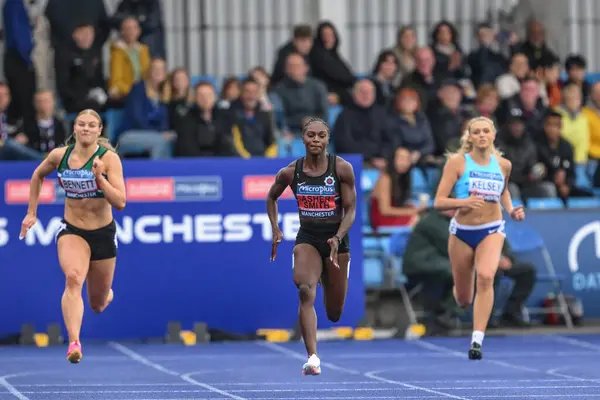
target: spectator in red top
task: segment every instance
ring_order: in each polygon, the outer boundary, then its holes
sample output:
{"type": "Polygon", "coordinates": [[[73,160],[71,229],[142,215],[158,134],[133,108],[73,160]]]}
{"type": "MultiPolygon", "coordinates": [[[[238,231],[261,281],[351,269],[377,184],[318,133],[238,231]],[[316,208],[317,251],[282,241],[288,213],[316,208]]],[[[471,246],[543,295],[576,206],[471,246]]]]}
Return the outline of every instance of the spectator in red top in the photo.
{"type": "Polygon", "coordinates": [[[372,227],[376,230],[381,227],[398,226],[414,226],[418,220],[418,214],[421,209],[415,206],[410,202],[411,190],[411,179],[410,172],[412,165],[411,154],[407,149],[400,147],[395,151],[393,156],[387,166],[387,170],[381,173],[376,183],[371,196],[370,218],[372,227]]]}

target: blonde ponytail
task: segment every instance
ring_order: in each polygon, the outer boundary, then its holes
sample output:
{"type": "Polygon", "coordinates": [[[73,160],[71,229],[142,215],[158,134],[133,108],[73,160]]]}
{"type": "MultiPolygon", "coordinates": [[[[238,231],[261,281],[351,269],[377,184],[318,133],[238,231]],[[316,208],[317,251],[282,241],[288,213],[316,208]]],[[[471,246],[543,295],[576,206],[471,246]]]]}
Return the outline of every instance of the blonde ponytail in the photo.
{"type": "MultiPolygon", "coordinates": [[[[481,116],[470,119],[466,124],[465,130],[460,139],[460,147],[455,152],[449,151],[445,154],[447,158],[454,155],[462,155],[469,153],[473,150],[473,144],[468,139],[470,134],[470,130],[473,123],[481,121],[484,121],[491,125],[493,131],[496,132],[496,128],[494,122],[490,119],[486,117],[481,116]]],[[[492,142],[491,147],[491,153],[498,157],[502,157],[502,152],[497,149],[492,142]]]]}
{"type": "Polygon", "coordinates": [[[113,147],[109,140],[105,137],[100,136],[97,141],[97,144],[101,147],[105,148],[108,150],[116,153],[116,151],[115,147],[113,147]]]}

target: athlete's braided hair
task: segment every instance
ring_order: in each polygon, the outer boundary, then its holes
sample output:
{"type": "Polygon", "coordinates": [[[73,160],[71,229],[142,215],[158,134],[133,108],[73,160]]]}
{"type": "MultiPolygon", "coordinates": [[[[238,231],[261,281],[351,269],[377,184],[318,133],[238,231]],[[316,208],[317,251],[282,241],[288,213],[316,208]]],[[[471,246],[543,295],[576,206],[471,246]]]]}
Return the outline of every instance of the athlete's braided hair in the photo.
{"type": "Polygon", "coordinates": [[[323,124],[326,128],[327,131],[329,135],[330,133],[330,128],[326,121],[320,118],[316,117],[310,117],[307,122],[303,125],[302,129],[302,133],[303,135],[305,134],[308,127],[310,125],[313,123],[319,123],[323,124]]]}

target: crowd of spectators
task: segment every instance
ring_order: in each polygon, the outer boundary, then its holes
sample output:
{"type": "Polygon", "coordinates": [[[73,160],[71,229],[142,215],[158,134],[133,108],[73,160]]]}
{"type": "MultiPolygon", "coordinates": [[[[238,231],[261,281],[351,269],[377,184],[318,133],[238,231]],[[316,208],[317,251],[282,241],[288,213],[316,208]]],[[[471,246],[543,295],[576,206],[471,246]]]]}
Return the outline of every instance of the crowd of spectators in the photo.
{"type": "Polygon", "coordinates": [[[416,215],[419,210],[410,204],[410,171],[414,168],[439,167],[444,161],[444,153],[456,144],[469,117],[484,115],[496,121],[498,146],[513,163],[510,190],[514,198],[587,196],[592,193],[576,185],[575,168],[584,168],[590,180],[600,187],[600,174],[597,167],[600,156],[600,84],[586,82],[586,60],[576,53],[561,61],[545,42],[544,26],[531,20],[525,39],[512,35],[503,43],[490,24],[482,23],[476,26],[477,47],[469,50],[461,48],[457,30],[450,21],[440,21],[432,30],[428,43],[418,43],[414,29],[408,26],[399,27],[395,43],[380,52],[368,74],[355,72],[338,50],[341,37],[333,24],[324,20],[316,26],[297,25],[290,40],[277,49],[274,66],[254,66],[239,76],[225,79],[220,89],[208,80],[193,85],[185,68],[168,69],[165,60],[164,31],[159,0],[122,0],[113,16],[107,15],[103,0],[49,0],[45,9],[36,13],[28,0],[5,0],[3,5],[6,84],[0,84],[0,112],[2,116],[0,160],[40,159],[52,148],[61,144],[70,129],[60,121],[55,104],[70,114],[90,107],[100,112],[120,108],[123,116],[111,139],[124,156],[158,158],[214,156],[277,157],[279,144],[289,142],[300,135],[303,122],[314,115],[329,121],[331,106],[343,107],[331,127],[334,152],[363,154],[367,167],[380,169],[382,182],[373,193],[381,219],[416,215]],[[103,76],[103,46],[110,47],[110,76],[103,76]],[[561,79],[563,65],[566,77],[561,79]]]}
{"type": "MultiPolygon", "coordinates": [[[[477,47],[463,50],[456,29],[450,21],[441,21],[433,27],[428,43],[420,43],[412,26],[399,27],[395,42],[377,54],[371,72],[355,71],[339,52],[340,36],[332,22],[295,26],[290,40],[276,50],[274,66],[255,66],[225,79],[220,87],[210,80],[193,81],[184,67],[168,70],[160,0],[122,0],[113,16],[108,16],[103,0],[48,0],[45,10],[37,10],[30,0],[3,0],[5,83],[0,83],[0,160],[41,160],[49,151],[65,142],[70,134],[70,124],[61,118],[59,109],[71,115],[89,107],[99,112],[118,109],[123,115],[111,138],[123,157],[169,158],[174,157],[278,157],[278,150],[300,137],[303,124],[312,116],[331,121],[331,146],[336,153],[362,153],[366,167],[380,171],[370,197],[370,221],[373,226],[415,225],[405,258],[405,274],[441,295],[424,304],[434,319],[433,324],[447,330],[458,315],[451,298],[451,275],[446,246],[450,214],[434,211],[421,215],[426,202],[416,203],[411,195],[411,177],[414,169],[440,169],[446,152],[455,148],[469,118],[482,115],[496,122],[498,147],[512,163],[510,191],[514,199],[552,197],[593,196],[592,192],[578,184],[577,170],[596,187],[600,187],[600,84],[586,81],[586,58],[574,53],[561,60],[546,44],[543,25],[531,20],[524,38],[500,36],[487,22],[476,25],[477,47]],[[109,47],[109,77],[103,74],[103,48],[109,47]]],[[[522,327],[521,309],[535,282],[535,266],[518,263],[506,245],[498,274],[512,277],[517,283],[503,312],[502,322],[522,327]]]]}

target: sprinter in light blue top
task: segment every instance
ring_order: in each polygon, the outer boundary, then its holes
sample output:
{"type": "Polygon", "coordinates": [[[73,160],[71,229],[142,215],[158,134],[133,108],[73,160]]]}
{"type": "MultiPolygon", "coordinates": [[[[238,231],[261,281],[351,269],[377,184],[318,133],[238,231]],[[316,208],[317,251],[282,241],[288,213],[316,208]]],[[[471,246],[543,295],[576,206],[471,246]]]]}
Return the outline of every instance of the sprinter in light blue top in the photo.
{"type": "Polygon", "coordinates": [[[511,170],[511,163],[502,157],[494,146],[496,130],[492,121],[484,117],[477,117],[468,122],[466,131],[461,139],[461,148],[454,154],[450,155],[444,169],[435,199],[434,207],[447,213],[453,215],[449,228],[450,232],[448,250],[454,278],[454,295],[458,304],[464,308],[473,303],[473,334],[468,356],[472,360],[482,359],[481,347],[494,302],[493,282],[499,263],[505,235],[502,208],[508,212],[513,219],[518,221],[524,219],[525,215],[522,207],[513,207],[511,198],[507,188],[511,170]],[[477,293],[473,302],[475,272],[477,277],[476,287],[477,293]],[[450,196],[454,191],[454,199],[450,196]]]}

